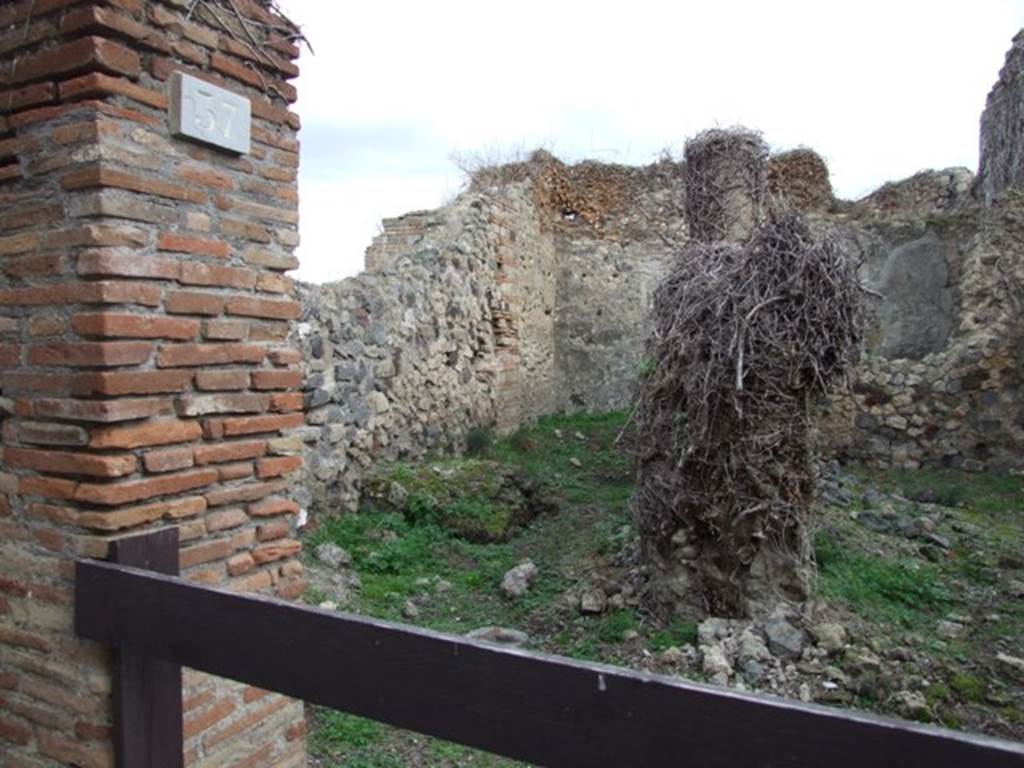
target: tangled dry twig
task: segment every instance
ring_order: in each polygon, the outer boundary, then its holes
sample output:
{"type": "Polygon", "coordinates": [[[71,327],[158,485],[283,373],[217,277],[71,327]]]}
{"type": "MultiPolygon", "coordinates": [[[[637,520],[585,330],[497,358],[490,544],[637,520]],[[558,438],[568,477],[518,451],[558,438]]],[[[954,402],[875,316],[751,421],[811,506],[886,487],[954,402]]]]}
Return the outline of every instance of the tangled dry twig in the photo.
{"type": "MultiPolygon", "coordinates": [[[[674,270],[656,294],[647,353],[650,371],[640,384],[635,420],[641,445],[635,511],[643,542],[669,558],[674,545],[683,542],[700,547],[697,590],[712,613],[746,613],[746,580],[760,555],[767,550],[809,562],[805,526],[814,487],[814,458],[809,406],[848,371],[857,357],[861,313],[854,267],[831,238],[814,236],[799,214],[783,212],[768,215],[746,243],[693,243],[679,254],[674,270]]],[[[797,594],[801,583],[778,586],[797,594]]]]}

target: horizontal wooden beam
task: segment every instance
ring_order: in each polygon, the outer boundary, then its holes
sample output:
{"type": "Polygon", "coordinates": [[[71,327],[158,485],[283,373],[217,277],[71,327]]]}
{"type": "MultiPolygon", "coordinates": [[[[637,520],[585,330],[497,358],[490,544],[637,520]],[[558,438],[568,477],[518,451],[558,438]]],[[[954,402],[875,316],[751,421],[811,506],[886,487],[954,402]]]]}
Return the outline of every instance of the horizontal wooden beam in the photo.
{"type": "Polygon", "coordinates": [[[196,585],[176,578],[111,564],[85,561],[77,563],[76,630],[81,636],[112,644],[128,644],[155,657],[379,721],[548,767],[739,768],[743,766],[857,768],[868,766],[939,768],[1023,768],[1024,745],[861,713],[728,690],[623,669],[499,647],[410,627],[196,585]]]}

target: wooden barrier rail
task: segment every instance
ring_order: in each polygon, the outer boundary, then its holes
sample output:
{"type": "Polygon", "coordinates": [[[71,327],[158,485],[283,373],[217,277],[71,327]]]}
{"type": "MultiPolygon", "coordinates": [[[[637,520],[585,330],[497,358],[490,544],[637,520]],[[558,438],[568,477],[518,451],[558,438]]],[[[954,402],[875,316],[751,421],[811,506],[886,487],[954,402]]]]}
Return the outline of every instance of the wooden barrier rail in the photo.
{"type": "Polygon", "coordinates": [[[398,624],[197,585],[177,577],[178,531],[170,529],[117,542],[112,562],[77,562],[75,624],[78,635],[115,646],[115,741],[119,768],[177,768],[182,765],[181,665],[333,708],[513,758],[551,767],[652,768],[826,767],[1023,768],[1023,744],[866,714],[701,685],[671,678],[496,646],[398,624]]]}

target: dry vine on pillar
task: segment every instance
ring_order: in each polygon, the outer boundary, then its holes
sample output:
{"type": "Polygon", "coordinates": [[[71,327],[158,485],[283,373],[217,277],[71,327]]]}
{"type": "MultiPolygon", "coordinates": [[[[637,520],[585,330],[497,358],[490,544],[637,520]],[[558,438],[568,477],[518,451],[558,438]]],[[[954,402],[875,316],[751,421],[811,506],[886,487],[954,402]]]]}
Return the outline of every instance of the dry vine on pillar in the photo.
{"type": "Polygon", "coordinates": [[[640,382],[635,419],[639,439],[638,484],[634,504],[644,555],[653,571],[651,602],[664,613],[694,603],[716,615],[746,615],[770,607],[778,599],[803,600],[813,571],[807,527],[814,492],[815,462],[810,406],[856,362],[860,316],[855,269],[831,237],[815,235],[799,215],[758,199],[766,154],[745,132],[736,141],[720,135],[699,137],[687,147],[688,173],[696,152],[707,151],[688,183],[688,204],[693,215],[714,221],[690,221],[692,233],[705,233],[709,242],[693,241],[679,253],[672,272],[656,294],[647,353],[650,372],[640,382]],[[714,200],[723,177],[741,180],[714,200]],[[740,243],[728,238],[745,230],[748,234],[740,243]],[[751,200],[736,190],[753,192],[751,200]]]}

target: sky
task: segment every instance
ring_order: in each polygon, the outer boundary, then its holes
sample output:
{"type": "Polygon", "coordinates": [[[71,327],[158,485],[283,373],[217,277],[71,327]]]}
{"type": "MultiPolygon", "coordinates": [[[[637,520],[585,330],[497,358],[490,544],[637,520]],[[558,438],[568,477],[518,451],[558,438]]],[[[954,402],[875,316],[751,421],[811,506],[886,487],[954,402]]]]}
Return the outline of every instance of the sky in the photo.
{"type": "Polygon", "coordinates": [[[297,109],[301,117],[299,280],[324,283],[357,273],[382,218],[441,205],[458,193],[465,178],[458,166],[511,159],[542,146],[568,162],[588,158],[635,165],[653,162],[666,150],[678,158],[686,139],[708,127],[741,125],[760,130],[774,151],[808,145],[826,158],[837,195],[854,200],[883,184],[926,168],[977,167],[979,116],[1015,33],[1024,25],[1024,0],[859,0],[855,2],[776,0],[629,1],[521,0],[514,2],[277,0],[281,10],[301,26],[313,49],[301,53],[297,109]]]}

